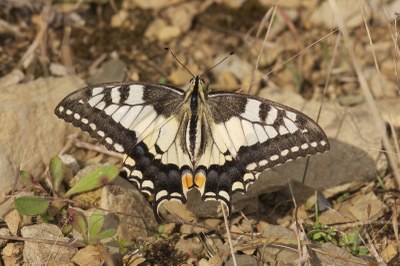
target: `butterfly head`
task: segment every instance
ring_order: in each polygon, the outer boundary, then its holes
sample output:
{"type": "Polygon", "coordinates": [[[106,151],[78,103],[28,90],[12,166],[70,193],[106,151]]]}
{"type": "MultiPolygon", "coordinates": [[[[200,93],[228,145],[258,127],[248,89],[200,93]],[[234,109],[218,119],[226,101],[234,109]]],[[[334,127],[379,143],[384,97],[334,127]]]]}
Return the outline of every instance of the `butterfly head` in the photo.
{"type": "Polygon", "coordinates": [[[209,90],[208,91],[208,86],[206,86],[204,80],[199,76],[194,76],[190,81],[190,91],[193,92],[199,92],[207,94],[209,90]]]}

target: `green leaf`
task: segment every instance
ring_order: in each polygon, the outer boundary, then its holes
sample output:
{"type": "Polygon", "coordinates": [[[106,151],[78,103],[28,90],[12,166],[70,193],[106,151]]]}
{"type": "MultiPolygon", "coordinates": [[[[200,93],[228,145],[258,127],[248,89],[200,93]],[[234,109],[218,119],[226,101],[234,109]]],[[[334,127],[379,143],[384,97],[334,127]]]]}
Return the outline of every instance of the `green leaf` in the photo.
{"type": "Polygon", "coordinates": [[[119,173],[119,169],[114,166],[102,166],[91,172],[79,180],[71,189],[67,191],[66,196],[70,196],[74,194],[92,190],[98,188],[111,182],[117,177],[119,173]]]}
{"type": "Polygon", "coordinates": [[[160,225],[159,225],[158,229],[158,233],[162,234],[164,231],[164,225],[162,224],[160,225]]]}
{"type": "Polygon", "coordinates": [[[54,156],[50,161],[49,167],[53,182],[53,185],[54,191],[58,192],[62,181],[64,177],[64,173],[63,164],[59,156],[54,156]]]}
{"type": "Polygon", "coordinates": [[[316,240],[320,239],[326,236],[327,235],[323,232],[318,232],[313,235],[313,239],[316,240]]]}
{"type": "Polygon", "coordinates": [[[366,247],[360,247],[358,253],[359,256],[366,256],[369,252],[368,248],[366,247]]]}
{"type": "Polygon", "coordinates": [[[110,228],[108,229],[107,229],[99,233],[95,238],[91,239],[92,241],[95,240],[100,240],[110,238],[114,236],[117,232],[117,229],[115,228],[110,228]]]}
{"type": "Polygon", "coordinates": [[[28,187],[41,191],[44,191],[44,189],[38,180],[28,172],[23,170],[19,172],[20,178],[23,184],[28,187]]]}
{"type": "Polygon", "coordinates": [[[68,208],[67,214],[68,214],[69,219],[69,223],[73,228],[74,229],[81,234],[84,239],[87,240],[87,227],[88,229],[87,221],[85,215],[81,212],[73,208],[68,208]]]}
{"type": "Polygon", "coordinates": [[[349,192],[345,192],[337,198],[337,200],[338,202],[342,202],[349,198],[350,194],[349,192]]]}
{"type": "Polygon", "coordinates": [[[45,213],[49,206],[49,200],[36,196],[22,196],[14,200],[14,205],[16,209],[19,213],[27,216],[31,216],[40,215],[45,213]]]}
{"type": "Polygon", "coordinates": [[[104,211],[100,210],[95,210],[91,216],[89,220],[89,239],[96,238],[96,236],[100,233],[103,226],[104,225],[105,215],[104,211]]]}

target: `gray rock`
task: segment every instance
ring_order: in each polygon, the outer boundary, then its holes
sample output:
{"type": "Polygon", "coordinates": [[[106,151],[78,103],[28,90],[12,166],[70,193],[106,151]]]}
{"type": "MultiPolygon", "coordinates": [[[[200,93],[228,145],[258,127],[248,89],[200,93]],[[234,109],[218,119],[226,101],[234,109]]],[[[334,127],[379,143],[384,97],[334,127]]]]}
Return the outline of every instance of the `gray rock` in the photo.
{"type": "MultiPolygon", "coordinates": [[[[247,255],[240,255],[236,254],[235,257],[237,265],[244,266],[253,266],[264,265],[259,261],[257,261],[257,259],[255,257],[247,255]]],[[[233,260],[231,256],[228,261],[227,261],[225,265],[228,266],[233,266],[233,260]]]]}
{"type": "Polygon", "coordinates": [[[11,235],[9,230],[6,228],[0,228],[0,248],[2,248],[7,244],[8,240],[6,239],[1,238],[1,236],[9,236],[11,235]]]}
{"type": "Polygon", "coordinates": [[[123,61],[119,59],[110,59],[102,64],[99,69],[96,70],[95,73],[88,78],[87,81],[90,84],[96,84],[101,83],[112,82],[123,81],[126,75],[126,71],[127,67],[124,61],[123,61]]]}
{"type": "Polygon", "coordinates": [[[67,237],[64,237],[60,229],[56,225],[43,223],[35,225],[26,226],[21,229],[21,234],[23,237],[37,239],[43,239],[53,242],[50,244],[41,243],[30,241],[26,241],[24,247],[23,251],[24,265],[42,265],[43,263],[50,264],[61,264],[65,265],[66,263],[70,262],[75,253],[79,250],[75,248],[65,246],[57,245],[57,241],[61,241],[65,242],[69,240],[67,237]]]}
{"type": "Polygon", "coordinates": [[[147,237],[153,234],[159,226],[155,219],[152,208],[141,192],[140,192],[131,184],[121,178],[117,178],[113,183],[117,185],[111,185],[107,187],[107,193],[102,193],[101,207],[116,213],[119,218],[118,234],[128,240],[133,240],[139,237],[147,237]]]}
{"type": "Polygon", "coordinates": [[[69,93],[85,85],[80,79],[72,77],[64,77],[62,78],[40,78],[32,82],[5,87],[1,88],[0,107],[0,115],[1,119],[0,128],[0,194],[4,193],[12,187],[18,174],[19,169],[24,169],[36,176],[42,173],[49,161],[51,157],[58,153],[64,145],[67,131],[67,126],[54,115],[53,111],[58,102],[69,93]]]}

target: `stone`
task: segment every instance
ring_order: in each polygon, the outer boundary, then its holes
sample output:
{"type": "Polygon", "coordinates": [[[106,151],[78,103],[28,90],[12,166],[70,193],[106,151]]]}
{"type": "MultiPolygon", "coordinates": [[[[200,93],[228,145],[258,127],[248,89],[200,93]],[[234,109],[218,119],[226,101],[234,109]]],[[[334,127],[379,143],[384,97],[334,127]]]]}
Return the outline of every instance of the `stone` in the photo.
{"type": "Polygon", "coordinates": [[[25,170],[36,176],[41,174],[52,157],[60,151],[65,142],[65,136],[67,136],[67,125],[60,120],[55,116],[53,111],[60,100],[71,92],[83,86],[84,83],[76,77],[67,76],[60,78],[40,78],[34,81],[28,83],[15,85],[1,89],[0,106],[0,115],[2,122],[0,125],[0,166],[0,194],[4,193],[12,188],[15,182],[19,169],[25,170]]]}
{"type": "Polygon", "coordinates": [[[55,225],[43,223],[34,225],[26,226],[21,229],[21,233],[22,237],[37,239],[44,239],[52,242],[49,244],[30,241],[26,241],[24,245],[23,252],[24,263],[27,265],[42,265],[45,261],[47,265],[52,263],[66,265],[73,265],[72,263],[68,264],[77,251],[77,248],[70,247],[59,245],[57,245],[57,242],[66,242],[70,240],[66,237],[64,237],[59,227],[55,225]]]}
{"type": "Polygon", "coordinates": [[[8,241],[7,239],[1,238],[1,236],[10,236],[10,231],[6,228],[0,228],[0,249],[6,245],[8,241]]]}
{"type": "Polygon", "coordinates": [[[6,222],[7,226],[10,231],[11,234],[15,236],[16,235],[17,235],[19,227],[22,222],[22,218],[18,211],[15,209],[5,215],[4,220],[6,222]]]}

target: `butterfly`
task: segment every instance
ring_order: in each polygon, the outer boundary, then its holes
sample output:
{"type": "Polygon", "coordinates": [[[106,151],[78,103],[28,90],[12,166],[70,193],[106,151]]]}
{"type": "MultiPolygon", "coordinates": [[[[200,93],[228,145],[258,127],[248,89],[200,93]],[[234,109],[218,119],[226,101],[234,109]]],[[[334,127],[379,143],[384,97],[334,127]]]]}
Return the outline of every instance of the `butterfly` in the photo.
{"type": "Polygon", "coordinates": [[[61,101],[54,111],[57,116],[87,132],[110,150],[126,155],[120,175],[135,184],[143,194],[154,195],[153,208],[155,216],[160,223],[159,208],[166,199],[186,203],[188,191],[194,188],[199,190],[203,200],[217,200],[225,204],[230,214],[232,194],[236,192],[245,193],[251,184],[255,182],[262,171],[298,158],[317,153],[322,153],[330,148],[329,142],[322,128],[305,114],[278,103],[261,98],[238,93],[222,92],[211,92],[205,85],[201,76],[194,76],[190,82],[190,86],[186,91],[175,87],[159,84],[130,82],[112,83],[90,86],[71,93],[61,101]]]}

